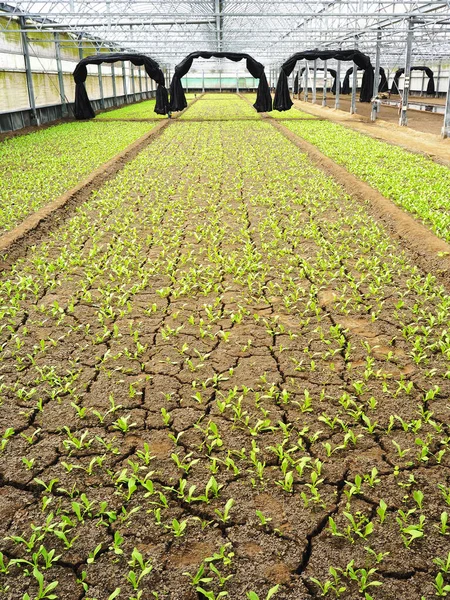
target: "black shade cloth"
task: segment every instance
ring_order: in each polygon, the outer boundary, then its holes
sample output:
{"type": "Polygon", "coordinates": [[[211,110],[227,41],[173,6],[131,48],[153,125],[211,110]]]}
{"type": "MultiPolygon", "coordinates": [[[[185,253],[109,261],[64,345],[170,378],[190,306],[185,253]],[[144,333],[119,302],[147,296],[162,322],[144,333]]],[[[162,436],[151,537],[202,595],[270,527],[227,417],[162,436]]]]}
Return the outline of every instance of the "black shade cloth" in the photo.
{"type": "Polygon", "coordinates": [[[330,50],[324,51],[312,50],[295,53],[283,63],[277,84],[274,102],[274,109],[281,111],[289,110],[293,104],[290,97],[287,78],[292,72],[298,60],[312,60],[319,59],[324,60],[335,59],[345,61],[353,61],[359,67],[365,70],[361,90],[360,101],[367,102],[371,101],[373,90],[373,79],[374,75],[372,66],[369,57],[357,50],[330,50]]]}
{"type": "MultiPolygon", "coordinates": [[[[295,77],[294,82],[293,92],[294,94],[298,94],[299,92],[299,73],[298,71],[295,77]]],[[[302,69],[302,75],[304,70],[305,69],[302,69]]],[[[301,92],[301,87],[300,90],[301,92]]]]}
{"type": "MultiPolygon", "coordinates": [[[[351,93],[350,82],[350,76],[353,71],[353,66],[346,72],[341,88],[341,92],[344,96],[351,93]]],[[[384,68],[380,67],[379,71],[380,75],[380,79],[378,88],[378,92],[384,92],[388,91],[388,84],[384,68]]],[[[358,70],[362,70],[359,67],[358,70]]],[[[374,70],[372,66],[373,72],[374,70]]]]}
{"type": "Polygon", "coordinates": [[[380,67],[380,77],[378,89],[378,92],[387,92],[389,89],[388,83],[386,75],[384,68],[380,67]]]}
{"type": "Polygon", "coordinates": [[[87,77],[87,65],[90,64],[112,63],[120,61],[129,61],[136,66],[144,66],[147,74],[158,84],[156,92],[156,102],[154,111],[158,114],[168,114],[168,93],[165,87],[165,80],[164,75],[157,62],[150,58],[140,54],[117,53],[92,55],[84,58],[76,65],[73,75],[76,84],[75,97],[75,117],[78,119],[87,119],[94,118],[95,114],[91,106],[84,83],[87,77]]]}
{"type": "Polygon", "coordinates": [[[187,107],[187,104],[181,79],[190,69],[194,60],[198,58],[209,59],[213,57],[220,58],[226,58],[235,62],[245,59],[247,68],[252,77],[259,79],[256,102],[253,105],[258,112],[272,111],[272,100],[268,84],[263,65],[249,55],[244,53],[195,51],[184,58],[184,60],[175,67],[175,71],[170,86],[170,110],[175,112],[180,111],[187,107]]]}
{"type": "MultiPolygon", "coordinates": [[[[328,68],[327,69],[327,73],[328,71],[331,75],[333,79],[332,87],[333,93],[335,93],[336,83],[336,70],[328,68]]],[[[302,77],[306,68],[307,67],[303,67],[301,70],[300,75],[300,80],[303,81],[302,77]]],[[[302,85],[300,85],[299,90],[300,94],[303,90],[303,89],[302,85]]],[[[324,69],[322,68],[317,68],[316,71],[324,71],[324,69]]],[[[310,70],[313,71],[313,69],[310,70]]]]}
{"type": "MultiPolygon", "coordinates": [[[[434,75],[433,71],[429,68],[424,66],[414,66],[416,67],[411,67],[411,71],[416,70],[424,71],[429,78],[426,93],[431,95],[435,94],[435,90],[434,75]]],[[[405,68],[401,68],[396,71],[393,82],[391,88],[391,93],[400,94],[400,89],[399,91],[398,85],[400,77],[404,74],[405,68]]]]}

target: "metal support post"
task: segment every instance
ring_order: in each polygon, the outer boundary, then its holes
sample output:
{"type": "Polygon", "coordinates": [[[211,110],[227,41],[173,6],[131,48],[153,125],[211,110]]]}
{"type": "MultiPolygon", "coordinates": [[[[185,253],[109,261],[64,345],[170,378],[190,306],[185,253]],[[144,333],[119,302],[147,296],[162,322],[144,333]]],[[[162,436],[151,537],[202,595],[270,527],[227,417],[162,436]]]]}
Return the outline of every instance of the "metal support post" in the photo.
{"type": "Polygon", "coordinates": [[[316,96],[317,88],[316,90],[317,82],[317,59],[315,59],[314,62],[313,78],[312,93],[312,103],[315,104],[316,102],[316,96]]]}
{"type": "Polygon", "coordinates": [[[126,77],[126,70],[125,63],[126,62],[122,61],[122,67],[123,87],[123,91],[125,103],[128,103],[127,84],[126,77]]]}
{"type": "Polygon", "coordinates": [[[135,84],[134,67],[132,63],[130,64],[131,82],[131,88],[133,100],[134,103],[136,100],[136,91],[135,84]]]}
{"type": "Polygon", "coordinates": [[[222,83],[221,72],[219,69],[219,88],[221,94],[222,92],[222,83]]]}
{"type": "Polygon", "coordinates": [[[424,93],[425,74],[425,73],[426,72],[422,71],[421,89],[421,91],[420,96],[423,97],[424,93]]]}
{"type": "Polygon", "coordinates": [[[340,80],[341,76],[341,62],[339,59],[337,62],[336,74],[335,87],[336,85],[335,105],[335,109],[339,109],[340,107],[340,96],[341,84],[340,80]]]}
{"type": "Polygon", "coordinates": [[[142,84],[142,78],[141,67],[138,68],[139,87],[140,96],[140,100],[142,100],[143,89],[142,84]]]}
{"type": "Polygon", "coordinates": [[[40,124],[36,109],[35,99],[30,60],[28,41],[26,30],[26,21],[24,17],[20,17],[20,24],[22,31],[21,35],[22,41],[24,59],[25,65],[27,86],[29,102],[31,110],[31,124],[36,125],[40,124]]]}
{"type": "Polygon", "coordinates": [[[118,106],[117,95],[117,91],[115,75],[115,70],[114,63],[111,63],[111,75],[112,79],[113,97],[113,102],[114,106],[118,106]]]}
{"type": "Polygon", "coordinates": [[[79,34],[78,37],[78,51],[80,60],[83,59],[83,53],[82,38],[82,34],[79,34]]]}
{"type": "Polygon", "coordinates": [[[323,93],[322,106],[325,107],[327,106],[326,102],[327,98],[327,62],[325,59],[324,63],[324,67],[323,86],[323,93]]]}
{"type": "Polygon", "coordinates": [[[292,97],[294,97],[294,90],[295,74],[295,67],[294,70],[293,69],[291,78],[292,82],[292,97]]]}
{"type": "Polygon", "coordinates": [[[308,63],[306,60],[306,65],[304,75],[305,73],[304,82],[304,101],[307,102],[308,102],[308,84],[309,68],[308,63]]]}
{"type": "Polygon", "coordinates": [[[55,47],[55,53],[57,66],[59,86],[60,95],[61,103],[61,111],[62,117],[68,116],[68,110],[65,96],[64,81],[62,67],[61,55],[60,38],[59,33],[54,33],[55,47]]]}
{"type": "Polygon", "coordinates": [[[377,36],[376,51],[376,55],[374,75],[374,80],[373,95],[371,113],[371,121],[376,121],[379,104],[377,100],[375,100],[378,94],[378,90],[380,78],[380,62],[381,40],[381,31],[378,31],[377,36]]]}
{"type": "Polygon", "coordinates": [[[440,60],[438,64],[438,69],[436,81],[436,88],[435,97],[439,97],[439,90],[440,84],[441,72],[442,64],[440,60]]]}
{"type": "Polygon", "coordinates": [[[239,93],[239,77],[237,72],[236,75],[236,92],[239,93]]]}
{"type": "MultiPolygon", "coordinates": [[[[350,114],[356,114],[357,111],[356,106],[357,81],[357,67],[356,63],[353,64],[352,83],[352,90],[351,99],[350,114]]],[[[358,38],[359,37],[355,36],[355,41],[354,45],[356,50],[358,47],[358,38]]]]}
{"type": "Polygon", "coordinates": [[[190,92],[189,91],[188,84],[188,77],[186,74],[185,81],[186,93],[190,92]]]}
{"type": "Polygon", "coordinates": [[[441,133],[443,138],[447,138],[450,137],[450,76],[448,82],[448,86],[446,98],[445,111],[443,127],[441,133]]]}
{"type": "Polygon", "coordinates": [[[202,71],[202,92],[205,93],[205,78],[204,71],[202,71]]]}
{"type": "Polygon", "coordinates": [[[146,71],[143,72],[145,73],[144,75],[145,85],[146,99],[150,98],[149,97],[149,78],[146,72],[146,71]]]}
{"type": "MultiPolygon", "coordinates": [[[[102,109],[105,109],[104,95],[103,84],[101,66],[99,63],[98,68],[98,77],[100,96],[100,105],[102,109]]],[[[99,46],[97,46],[97,54],[100,54],[99,50],[99,46]]]]}
{"type": "Polygon", "coordinates": [[[407,126],[407,112],[410,86],[411,66],[412,48],[414,29],[414,23],[413,19],[409,19],[406,50],[403,94],[401,106],[401,113],[399,121],[399,125],[403,126],[407,126]]]}

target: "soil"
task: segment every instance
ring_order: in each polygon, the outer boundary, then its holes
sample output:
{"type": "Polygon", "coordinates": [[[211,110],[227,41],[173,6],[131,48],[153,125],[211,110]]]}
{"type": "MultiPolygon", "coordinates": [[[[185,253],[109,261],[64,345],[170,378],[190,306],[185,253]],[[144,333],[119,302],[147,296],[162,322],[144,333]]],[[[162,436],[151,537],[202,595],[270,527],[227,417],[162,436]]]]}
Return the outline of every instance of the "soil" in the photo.
{"type": "Polygon", "coordinates": [[[0,589],[5,600],[38,596],[37,580],[27,562],[36,559],[47,583],[58,580],[58,599],[107,599],[120,587],[119,600],[205,600],[226,591],[230,600],[244,600],[251,590],[262,599],[277,585],[274,600],[310,600],[322,597],[321,587],[328,579],[344,599],[364,599],[364,586],[374,600],[419,600],[436,596],[437,559],[447,560],[449,533],[441,528],[450,500],[448,329],[450,301],[438,282],[445,282],[447,263],[437,261],[438,242],[387,201],[268,117],[240,124],[231,120],[213,121],[214,103],[205,96],[200,101],[208,105],[208,121],[173,121],[129,152],[111,173],[90,182],[97,201],[85,189],[70,217],[55,219],[17,243],[17,262],[5,264],[1,276],[3,322],[0,331],[0,552],[0,589]],[[127,179],[120,167],[133,158],[134,176],[127,179]],[[411,540],[407,527],[421,526],[423,535],[411,540]],[[140,575],[148,567],[135,592],[131,574],[140,575]],[[41,548],[55,553],[46,567],[41,548]]]}

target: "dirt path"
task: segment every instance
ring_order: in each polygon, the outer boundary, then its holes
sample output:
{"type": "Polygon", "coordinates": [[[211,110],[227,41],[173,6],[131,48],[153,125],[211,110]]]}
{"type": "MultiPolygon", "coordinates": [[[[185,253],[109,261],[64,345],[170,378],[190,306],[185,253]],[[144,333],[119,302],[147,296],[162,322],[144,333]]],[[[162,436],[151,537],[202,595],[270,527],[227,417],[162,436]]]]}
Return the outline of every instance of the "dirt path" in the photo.
{"type": "MultiPolygon", "coordinates": [[[[382,117],[375,123],[370,123],[370,105],[362,103],[357,104],[358,114],[351,115],[343,109],[337,111],[333,108],[326,108],[301,101],[295,99],[295,105],[302,110],[319,117],[331,120],[376,138],[402,147],[410,151],[422,153],[437,161],[450,166],[450,140],[443,140],[440,136],[440,130],[442,126],[442,115],[419,113],[415,111],[411,113],[410,127],[406,128],[398,126],[398,116],[395,108],[382,107],[382,117]],[[416,130],[415,123],[421,123],[416,130]]],[[[349,107],[349,101],[345,99],[341,103],[342,108],[349,107]]]]}

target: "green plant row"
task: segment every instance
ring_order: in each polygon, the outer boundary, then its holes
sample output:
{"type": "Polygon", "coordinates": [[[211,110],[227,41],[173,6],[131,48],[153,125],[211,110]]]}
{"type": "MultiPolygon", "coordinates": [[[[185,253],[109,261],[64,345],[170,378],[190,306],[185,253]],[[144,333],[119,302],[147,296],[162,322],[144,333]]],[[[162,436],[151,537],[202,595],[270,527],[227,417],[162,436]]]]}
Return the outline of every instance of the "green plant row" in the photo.
{"type": "MultiPolygon", "coordinates": [[[[104,112],[96,116],[96,120],[127,119],[156,119],[167,118],[167,115],[159,115],[154,112],[155,103],[155,99],[151,99],[140,102],[127,105],[117,109],[104,112]]],[[[192,93],[187,93],[185,98],[189,101],[194,99],[195,95],[192,93]]]]}
{"type": "Polygon", "coordinates": [[[260,116],[251,105],[241,100],[235,94],[225,93],[208,93],[201,101],[194,104],[180,119],[184,121],[188,121],[192,119],[221,120],[237,119],[241,118],[259,120],[260,116]]]}
{"type": "Polygon", "coordinates": [[[151,129],[152,125],[147,123],[108,123],[74,122],[55,126],[27,135],[5,140],[0,145],[0,232],[9,230],[17,225],[26,217],[74,186],[96,168],[113,157],[151,129]]]}
{"type": "MultiPolygon", "coordinates": [[[[304,112],[298,109],[293,105],[290,110],[282,112],[275,110],[271,111],[269,114],[273,117],[285,120],[298,119],[317,119],[314,115],[304,112]]],[[[253,103],[256,101],[256,93],[247,93],[243,96],[253,103]]]]}
{"type": "Polygon", "coordinates": [[[317,120],[312,122],[285,123],[288,128],[316,146],[327,156],[346,168],[350,172],[369,184],[400,206],[421,219],[438,237],[450,242],[450,170],[428,158],[414,154],[403,149],[375,139],[335,123],[317,120]]]}

